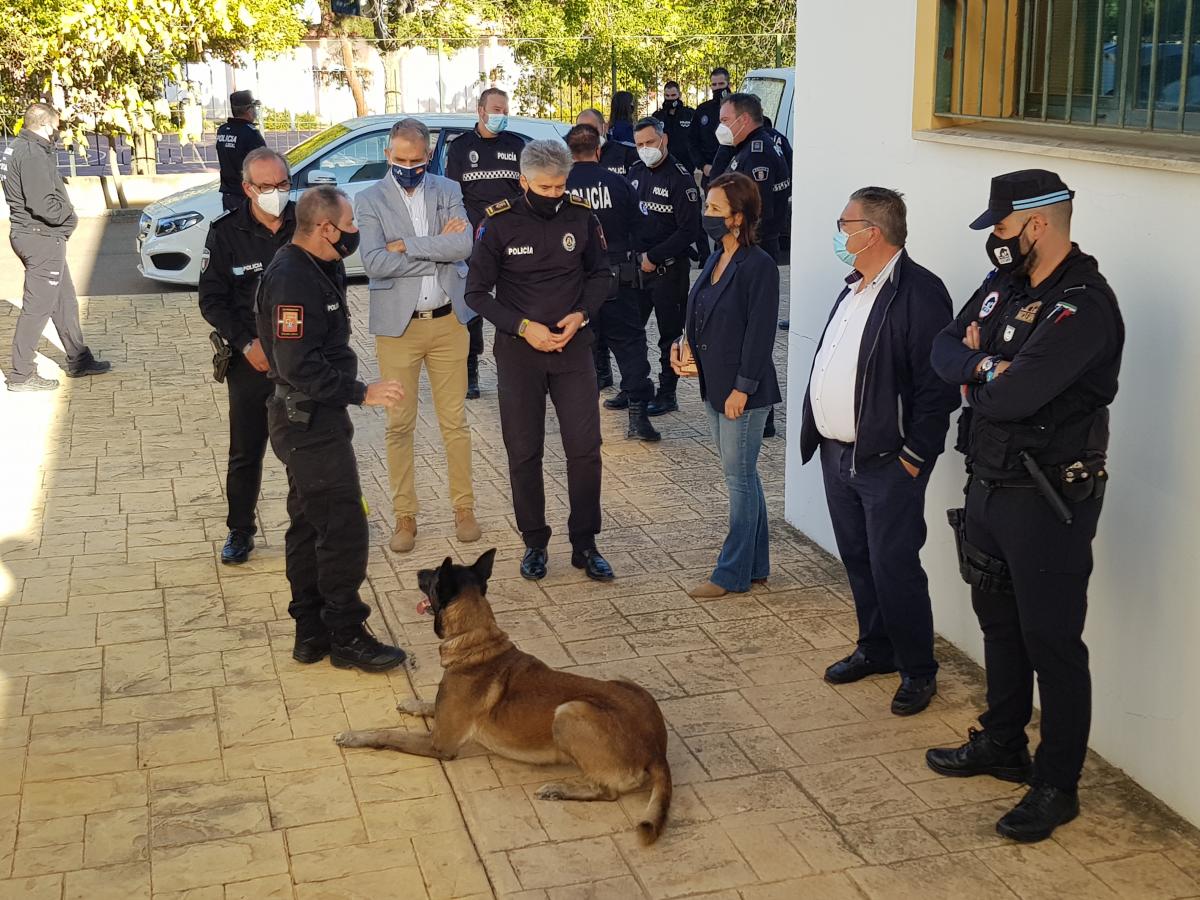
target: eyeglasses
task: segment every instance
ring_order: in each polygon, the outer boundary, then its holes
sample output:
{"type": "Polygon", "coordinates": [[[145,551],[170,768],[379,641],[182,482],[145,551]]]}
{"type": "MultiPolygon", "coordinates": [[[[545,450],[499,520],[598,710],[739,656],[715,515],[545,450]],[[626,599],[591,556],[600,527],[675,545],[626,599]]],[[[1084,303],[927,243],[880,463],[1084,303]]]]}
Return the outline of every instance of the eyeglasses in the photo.
{"type": "Polygon", "coordinates": [[[274,184],[259,184],[251,183],[253,187],[261,193],[267,192],[272,190],[285,191],[289,191],[291,186],[290,179],[274,184]]]}
{"type": "Polygon", "coordinates": [[[836,229],[840,231],[844,230],[844,226],[848,224],[864,222],[867,223],[867,227],[877,227],[874,223],[866,219],[848,219],[838,218],[836,221],[836,229]]]}

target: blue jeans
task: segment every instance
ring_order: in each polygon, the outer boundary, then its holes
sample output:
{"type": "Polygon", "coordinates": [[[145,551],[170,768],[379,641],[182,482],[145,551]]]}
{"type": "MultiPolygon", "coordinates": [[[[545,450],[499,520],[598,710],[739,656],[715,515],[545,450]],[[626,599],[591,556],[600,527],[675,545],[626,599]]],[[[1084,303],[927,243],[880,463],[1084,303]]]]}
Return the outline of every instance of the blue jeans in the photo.
{"type": "Polygon", "coordinates": [[[750,590],[752,580],[766,579],[769,574],[769,546],[768,521],[765,497],[757,468],[757,462],[763,439],[763,431],[770,407],[746,410],[738,419],[732,421],[705,402],[714,442],[721,462],[730,502],[729,530],[710,581],[728,591],[743,592],[750,590]]]}

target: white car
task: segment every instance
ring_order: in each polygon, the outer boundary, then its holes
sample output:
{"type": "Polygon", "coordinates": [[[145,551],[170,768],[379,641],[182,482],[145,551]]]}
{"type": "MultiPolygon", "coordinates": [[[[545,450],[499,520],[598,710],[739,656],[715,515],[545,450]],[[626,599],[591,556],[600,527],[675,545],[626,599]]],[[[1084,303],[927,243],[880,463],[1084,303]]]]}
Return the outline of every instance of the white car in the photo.
{"type": "MultiPolygon", "coordinates": [[[[167,283],[195,286],[199,280],[201,260],[210,223],[223,209],[217,180],[171,195],[145,208],[140,220],[136,246],[140,258],[139,271],[147,278],[167,283]]],[[[292,174],[293,200],[307,187],[323,184],[337,185],[352,196],[387,173],[385,154],[389,129],[402,115],[360,117],[328,128],[286,152],[292,174]]],[[[443,172],[447,150],[451,141],[474,128],[477,118],[469,114],[428,114],[416,116],[430,129],[433,148],[429,172],[443,172]]],[[[562,138],[571,126],[565,123],[512,116],[507,129],[528,140],[562,138]]],[[[362,265],[357,252],[345,261],[349,275],[362,275],[362,265]]]]}

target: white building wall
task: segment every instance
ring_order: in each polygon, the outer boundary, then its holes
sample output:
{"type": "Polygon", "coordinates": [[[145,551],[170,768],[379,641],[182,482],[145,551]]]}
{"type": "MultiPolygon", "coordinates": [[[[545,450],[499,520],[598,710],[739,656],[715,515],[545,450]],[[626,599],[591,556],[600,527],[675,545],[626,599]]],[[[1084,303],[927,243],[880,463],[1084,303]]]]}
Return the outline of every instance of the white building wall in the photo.
{"type": "MultiPolygon", "coordinates": [[[[1086,639],[1091,649],[1094,695],[1093,747],[1190,820],[1200,825],[1200,780],[1195,773],[1195,749],[1200,743],[1200,550],[1200,409],[1194,388],[1200,368],[1200,297],[1196,272],[1200,176],[916,141],[911,132],[915,34],[914,4],[885,0],[845,0],[839,3],[803,4],[798,24],[789,406],[786,515],[790,522],[835,553],[817,461],[801,467],[798,446],[804,390],[819,336],[847,269],[831,253],[832,225],[852,189],[872,183],[902,190],[909,204],[910,253],[942,277],[960,308],[987,272],[983,235],[966,226],[986,206],[989,178],[1005,171],[1034,167],[1055,169],[1076,192],[1074,236],[1084,250],[1096,256],[1121,303],[1128,333],[1119,395],[1112,409],[1111,481],[1097,538],[1086,639]]],[[[930,578],[937,631],[982,662],[982,643],[966,587],[959,578],[944,510],[962,504],[963,458],[949,446],[934,474],[926,504],[931,536],[923,556],[930,578]]]]}

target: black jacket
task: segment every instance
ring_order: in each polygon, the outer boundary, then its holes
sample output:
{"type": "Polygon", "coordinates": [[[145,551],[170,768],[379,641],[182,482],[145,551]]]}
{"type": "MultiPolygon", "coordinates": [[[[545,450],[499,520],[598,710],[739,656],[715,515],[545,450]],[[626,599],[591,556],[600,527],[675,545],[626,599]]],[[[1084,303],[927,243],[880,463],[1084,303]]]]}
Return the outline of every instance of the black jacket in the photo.
{"type": "Polygon", "coordinates": [[[357,358],[350,344],[350,315],[346,300],[346,280],[343,262],[320,260],[295,244],[288,244],[276,253],[262,277],[257,303],[257,326],[262,348],[270,364],[268,376],[276,384],[289,386],[321,404],[337,407],[363,404],[367,386],[357,377],[357,358]]]}
{"type": "Polygon", "coordinates": [[[691,128],[696,111],[677,100],[678,105],[671,109],[667,108],[665,104],[653,113],[653,117],[663,122],[665,131],[668,136],[668,149],[684,166],[693,171],[697,168],[692,156],[691,128]]]}
{"type": "Polygon", "coordinates": [[[644,219],[635,190],[627,180],[594,162],[576,162],[570,171],[566,186],[570,193],[587,201],[602,226],[610,261],[623,261],[634,248],[644,219]]]}
{"type": "Polygon", "coordinates": [[[710,256],[689,295],[686,319],[687,338],[698,365],[701,395],[714,409],[723,412],[726,400],[734,389],[748,394],[747,409],[771,406],[780,402],[781,398],[773,357],[779,306],[779,268],[769,254],[757,246],[737,250],[715,288],[717,292],[701,312],[698,308],[698,293],[708,284],[721,254],[719,249],[710,256]]]}
{"type": "Polygon", "coordinates": [[[1070,463],[1084,457],[1103,459],[1108,446],[1108,407],[1116,396],[1125,329],[1115,296],[1098,269],[1096,260],[1074,246],[1060,266],[1035,288],[1026,275],[990,274],[957,316],[938,336],[933,346],[932,363],[938,374],[951,385],[965,385],[969,407],[960,426],[960,449],[966,450],[971,471],[983,478],[1026,477],[1018,454],[1025,449],[1043,466],[1070,463]],[[981,360],[990,354],[1012,362],[1010,368],[990,382],[980,381],[974,373],[981,360]],[[974,321],[982,327],[982,350],[973,351],[961,343],[967,326],[974,321]]]}
{"type": "MultiPolygon", "coordinates": [[[[856,438],[853,459],[856,467],[875,459],[897,455],[919,469],[931,465],[943,450],[951,413],[960,405],[959,390],[940,379],[930,363],[930,350],[935,338],[952,318],[952,301],[940,277],[912,261],[905,249],[876,298],[864,330],[858,358],[855,398],[856,438]]],[[[800,441],[803,462],[809,462],[823,440],[816,426],[811,401],[811,373],[805,393],[800,441]]],[[[855,271],[833,305],[817,354],[839,305],[861,278],[855,271]]]]}
{"type": "Polygon", "coordinates": [[[461,135],[452,142],[448,149],[445,176],[461,184],[464,204],[473,229],[484,219],[486,207],[520,193],[519,159],[525,143],[523,138],[512,132],[504,131],[492,138],[482,138],[477,129],[461,135]]]}
{"type": "Polygon", "coordinates": [[[668,154],[667,159],[652,169],[639,160],[630,172],[629,181],[636,191],[643,211],[646,217],[636,250],[647,254],[651,262],[661,264],[670,259],[687,259],[690,248],[701,236],[700,195],[692,174],[672,156],[668,154]]]}
{"type": "MultiPolygon", "coordinates": [[[[775,142],[770,132],[764,126],[760,126],[743,138],[733,151],[733,157],[728,164],[728,172],[739,172],[752,178],[758,186],[762,205],[760,225],[760,240],[766,241],[776,239],[787,230],[787,218],[790,211],[787,201],[791,188],[791,171],[781,149],[775,142]]],[[[717,168],[715,164],[709,179],[716,178],[717,168]]]]}
{"type": "Polygon", "coordinates": [[[595,318],[609,293],[612,276],[601,226],[586,201],[567,193],[555,214],[547,219],[534,211],[523,194],[490,206],[477,232],[469,263],[465,295],[467,305],[496,326],[499,331],[516,335],[523,319],[538,322],[555,331],[559,321],[574,311],[583,310],[589,319],[595,318]]]}
{"type": "Polygon", "coordinates": [[[281,228],[273,234],[254,218],[248,200],[236,210],[217,217],[212,223],[206,241],[199,282],[199,303],[201,314],[238,353],[258,335],[256,320],[255,295],[262,274],[278,250],[291,241],[295,230],[295,202],[289,202],[283,211],[281,228]]]}
{"type": "Polygon", "coordinates": [[[240,118],[231,117],[217,129],[216,148],[220,169],[220,192],[240,197],[244,195],[242,169],[245,158],[252,150],[266,146],[262,133],[249,122],[240,118]]]}
{"type": "Polygon", "coordinates": [[[0,158],[0,178],[10,213],[10,230],[15,233],[43,233],[65,238],[70,236],[77,224],[77,217],[57,168],[57,151],[50,141],[27,129],[23,129],[0,158]]]}
{"type": "Polygon", "coordinates": [[[720,107],[723,100],[710,99],[699,104],[695,111],[690,129],[691,156],[696,168],[700,169],[712,163],[720,145],[716,137],[716,130],[719,123],[720,107]]]}
{"type": "Polygon", "coordinates": [[[612,173],[624,177],[628,177],[630,171],[635,164],[639,162],[639,157],[635,146],[628,143],[610,138],[606,140],[601,149],[600,158],[600,165],[612,173]]]}

